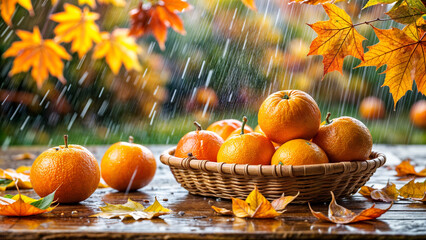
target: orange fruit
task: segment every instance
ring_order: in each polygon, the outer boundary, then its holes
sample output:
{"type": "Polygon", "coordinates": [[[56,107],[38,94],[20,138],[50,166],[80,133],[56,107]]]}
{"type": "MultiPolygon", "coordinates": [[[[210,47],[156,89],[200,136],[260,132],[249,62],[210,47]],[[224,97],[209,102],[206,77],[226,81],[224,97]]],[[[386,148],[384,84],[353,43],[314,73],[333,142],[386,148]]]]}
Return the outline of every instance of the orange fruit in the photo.
{"type": "Polygon", "coordinates": [[[220,136],[215,133],[211,131],[206,130],[202,130],[201,125],[196,122],[193,123],[197,126],[197,130],[188,133],[181,138],[176,148],[175,152],[175,156],[180,158],[184,158],[188,157],[189,152],[196,158],[200,160],[207,160],[215,162],[217,161],[217,154],[220,148],[224,141],[220,136]]]}
{"type": "Polygon", "coordinates": [[[372,137],[367,127],[360,121],[351,117],[340,117],[329,121],[330,114],[328,112],[325,125],[322,125],[319,130],[317,135],[313,138],[313,142],[315,143],[326,152],[330,162],[340,162],[347,161],[366,160],[370,156],[373,144],[372,137]]]}
{"type": "Polygon", "coordinates": [[[39,155],[34,162],[31,168],[30,175],[31,183],[35,192],[41,197],[45,197],[56,190],[55,195],[55,200],[60,203],[76,203],[84,200],[91,196],[98,186],[100,179],[100,171],[98,163],[93,154],[83,147],[79,145],[68,145],[68,136],[64,135],[65,145],[50,148],[39,155]]]}
{"type": "Polygon", "coordinates": [[[297,90],[285,90],[274,93],[267,97],[260,107],[258,115],[258,124],[265,134],[270,140],[279,144],[282,144],[292,139],[297,139],[299,138],[309,140],[317,134],[321,121],[321,116],[319,107],[313,98],[305,92],[297,90]]]}
{"type": "Polygon", "coordinates": [[[212,107],[216,107],[218,105],[219,101],[216,93],[213,89],[204,87],[205,88],[199,88],[197,91],[196,95],[196,99],[197,103],[203,106],[206,105],[208,105],[212,107]]]}
{"type": "MultiPolygon", "coordinates": [[[[252,133],[242,134],[228,138],[222,145],[219,150],[217,157],[217,162],[233,163],[242,164],[258,165],[259,164],[264,165],[268,165],[271,163],[271,159],[275,151],[274,147],[268,138],[259,133],[253,132],[252,133]]],[[[244,122],[241,129],[243,129],[248,118],[244,117],[244,122]]]]}
{"type": "Polygon", "coordinates": [[[426,100],[421,100],[417,102],[411,107],[410,114],[410,118],[413,124],[418,127],[421,128],[426,128],[426,100]]]}
{"type": "Polygon", "coordinates": [[[384,102],[380,99],[376,97],[371,96],[371,97],[364,98],[361,102],[359,110],[359,112],[362,118],[367,119],[383,119],[385,116],[385,106],[384,102]]]}
{"type": "Polygon", "coordinates": [[[139,144],[133,143],[133,137],[129,136],[129,142],[119,142],[114,144],[108,148],[103,157],[101,163],[101,169],[102,177],[109,186],[119,191],[134,191],[148,185],[154,177],[156,170],[156,161],[152,152],[147,148],[139,144]]]}
{"type": "Polygon", "coordinates": [[[318,164],[329,163],[328,158],[326,154],[319,146],[314,143],[304,139],[293,139],[285,143],[278,148],[272,158],[271,163],[273,165],[303,165],[318,164]]]}
{"type": "MultiPolygon", "coordinates": [[[[227,139],[231,137],[240,135],[241,133],[241,129],[237,129],[235,130],[229,135],[227,139]]],[[[244,134],[250,133],[253,132],[252,130],[248,128],[244,128],[244,134]]]]}
{"type": "MultiPolygon", "coordinates": [[[[221,120],[214,123],[209,126],[206,130],[211,131],[217,133],[220,137],[221,135],[222,139],[226,140],[231,133],[237,129],[240,129],[243,123],[239,121],[234,119],[224,119],[226,120],[221,120]]],[[[248,125],[244,125],[246,126],[243,128],[253,131],[248,125]]]]}
{"type": "MultiPolygon", "coordinates": [[[[257,125],[254,130],[254,132],[257,132],[265,136],[266,136],[262,129],[261,129],[259,125],[257,125]]],[[[276,149],[278,149],[276,148],[282,145],[279,144],[271,141],[276,149]]]]}

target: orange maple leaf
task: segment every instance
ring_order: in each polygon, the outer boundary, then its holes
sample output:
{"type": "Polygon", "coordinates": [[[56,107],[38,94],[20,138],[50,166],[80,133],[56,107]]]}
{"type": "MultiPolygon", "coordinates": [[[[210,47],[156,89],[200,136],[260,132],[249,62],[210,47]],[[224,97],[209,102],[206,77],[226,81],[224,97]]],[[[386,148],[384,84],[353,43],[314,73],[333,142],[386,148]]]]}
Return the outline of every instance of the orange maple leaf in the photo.
{"type": "Polygon", "coordinates": [[[180,34],[185,35],[186,33],[182,21],[177,14],[177,12],[181,12],[187,10],[191,7],[186,1],[178,0],[163,0],[161,5],[159,2],[148,6],[141,3],[139,4],[138,8],[134,9],[130,11],[131,19],[131,26],[129,34],[130,35],[138,37],[148,33],[152,33],[157,40],[161,49],[165,49],[165,42],[167,38],[167,28],[170,27],[180,34]]]}
{"type": "Polygon", "coordinates": [[[381,73],[386,75],[385,80],[382,86],[388,86],[394,100],[394,107],[396,107],[396,103],[404,96],[407,91],[412,90],[413,78],[414,78],[419,92],[426,94],[426,38],[425,40],[426,32],[417,28],[415,24],[410,24],[402,30],[395,28],[384,30],[373,27],[379,41],[376,45],[368,46],[369,50],[364,57],[364,61],[358,66],[376,66],[376,70],[383,65],[387,65],[386,71],[381,73]]]}
{"type": "Polygon", "coordinates": [[[139,71],[142,70],[138,60],[138,55],[141,51],[134,38],[128,35],[128,29],[116,29],[110,34],[106,32],[102,33],[102,39],[96,46],[93,53],[93,58],[98,59],[104,57],[106,58],[106,61],[109,66],[114,74],[118,74],[122,63],[128,71],[132,69],[139,71]]]}
{"type": "Polygon", "coordinates": [[[43,39],[41,35],[38,27],[34,27],[33,33],[21,30],[17,30],[16,33],[22,41],[15,41],[12,45],[3,55],[4,58],[15,56],[12,68],[9,74],[14,75],[21,72],[27,72],[32,67],[31,75],[36,81],[38,87],[40,88],[45,80],[48,78],[49,74],[58,78],[61,82],[65,83],[66,81],[63,76],[63,63],[61,59],[70,60],[71,58],[64,48],[51,39],[43,39]]]}
{"type": "Polygon", "coordinates": [[[247,197],[245,201],[237,198],[232,198],[232,211],[226,209],[213,206],[212,207],[214,211],[222,215],[234,215],[241,218],[274,218],[281,215],[285,211],[285,207],[297,197],[299,193],[294,196],[283,196],[275,200],[271,204],[258,190],[256,186],[255,188],[247,197]]]}
{"type": "Polygon", "coordinates": [[[51,207],[54,197],[54,193],[50,194],[44,198],[37,200],[26,196],[19,193],[18,195],[12,196],[8,195],[8,197],[0,197],[0,215],[5,216],[28,216],[37,215],[51,211],[56,207],[51,207]]]}
{"type": "Polygon", "coordinates": [[[426,168],[422,170],[419,172],[416,171],[414,166],[411,164],[409,159],[405,159],[407,160],[403,160],[400,164],[395,167],[396,173],[397,171],[397,176],[401,177],[406,176],[407,176],[426,177],[426,168]]]}
{"type": "Polygon", "coordinates": [[[312,214],[318,219],[325,221],[332,222],[338,224],[345,224],[376,219],[386,212],[392,207],[393,203],[386,209],[381,209],[375,208],[375,204],[370,208],[364,210],[358,214],[355,213],[348,209],[347,209],[336,203],[335,198],[333,192],[331,192],[332,197],[332,201],[330,203],[329,207],[328,216],[325,216],[323,213],[314,211],[309,204],[310,209],[312,214]]]}
{"type": "Polygon", "coordinates": [[[249,8],[254,11],[258,11],[257,10],[255,3],[255,0],[241,0],[243,4],[249,8]]]}
{"type": "Polygon", "coordinates": [[[337,70],[343,74],[343,61],[346,56],[351,55],[359,59],[363,60],[364,54],[364,50],[362,46],[362,41],[367,40],[356,31],[349,15],[342,9],[332,4],[324,4],[323,6],[327,14],[330,18],[330,20],[317,22],[313,24],[308,24],[318,35],[311,44],[309,55],[323,55],[324,75],[330,72],[337,70]]]}
{"type": "Polygon", "coordinates": [[[98,42],[102,39],[99,32],[99,28],[94,21],[99,18],[99,14],[92,12],[86,7],[82,10],[76,6],[65,3],[64,6],[65,11],[51,15],[51,20],[60,23],[55,27],[54,32],[57,40],[63,42],[72,42],[71,49],[72,52],[77,52],[80,58],[89,51],[92,47],[94,42],[98,42]]]}
{"type": "Polygon", "coordinates": [[[17,3],[29,11],[31,15],[34,15],[33,8],[31,2],[31,0],[1,0],[0,7],[1,11],[1,15],[5,22],[9,25],[11,25],[12,24],[11,19],[15,11],[17,3]]]}

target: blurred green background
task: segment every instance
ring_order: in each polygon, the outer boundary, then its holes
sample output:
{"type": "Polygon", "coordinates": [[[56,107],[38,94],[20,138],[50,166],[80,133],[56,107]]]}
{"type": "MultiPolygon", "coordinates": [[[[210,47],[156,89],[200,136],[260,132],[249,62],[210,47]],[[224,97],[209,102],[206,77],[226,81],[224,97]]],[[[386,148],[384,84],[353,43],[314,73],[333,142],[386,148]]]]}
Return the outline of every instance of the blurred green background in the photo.
{"type": "MultiPolygon", "coordinates": [[[[324,118],[329,110],[334,118],[343,115],[356,117],[364,122],[372,132],[374,143],[407,144],[426,144],[426,130],[412,126],[409,115],[411,105],[425,97],[416,91],[416,86],[401,99],[394,110],[392,98],[387,87],[381,87],[384,77],[372,67],[353,68],[359,64],[359,60],[349,57],[345,59],[344,74],[333,72],[322,79],[322,58],[318,56],[307,56],[310,43],[317,35],[305,24],[327,19],[322,7],[297,4],[289,4],[287,0],[257,1],[258,12],[251,11],[238,0],[187,0],[194,8],[181,14],[187,34],[183,36],[169,30],[165,50],[161,51],[153,37],[148,35],[137,40],[144,50],[140,57],[144,70],[140,73],[122,71],[115,77],[103,60],[92,60],[91,52],[81,59],[74,53],[72,61],[65,63],[64,75],[68,82],[65,86],[52,76],[39,90],[28,72],[11,77],[7,76],[13,60],[1,58],[0,85],[0,144],[4,150],[11,145],[62,145],[62,135],[69,134],[71,143],[84,144],[110,144],[134,135],[135,141],[145,144],[175,144],[185,133],[194,129],[192,122],[197,119],[205,128],[215,121],[228,118],[240,119],[246,114],[253,129],[257,124],[257,110],[261,103],[270,93],[284,89],[299,89],[307,92],[318,102],[324,118]],[[375,96],[383,101],[386,115],[381,119],[367,119],[359,114],[360,101],[369,96],[375,96]]],[[[0,22],[0,55],[17,39],[15,29],[31,30],[34,24],[43,27],[46,23],[52,38],[54,23],[47,21],[51,5],[39,1],[32,1],[36,15],[31,17],[26,10],[19,7],[13,18],[14,27],[10,28],[4,22],[0,22]]],[[[116,7],[100,5],[95,9],[103,16],[98,22],[102,31],[110,31],[116,28],[129,26],[129,11],[137,6],[138,1],[129,1],[125,7],[116,7]]],[[[361,10],[366,1],[351,1],[339,5],[349,13],[355,22],[361,22],[383,16],[387,6],[378,6],[361,10]]],[[[370,26],[362,26],[357,30],[369,40],[362,43],[367,46],[378,42],[370,26]]],[[[374,25],[380,28],[401,27],[392,22],[379,22],[374,25]]]]}

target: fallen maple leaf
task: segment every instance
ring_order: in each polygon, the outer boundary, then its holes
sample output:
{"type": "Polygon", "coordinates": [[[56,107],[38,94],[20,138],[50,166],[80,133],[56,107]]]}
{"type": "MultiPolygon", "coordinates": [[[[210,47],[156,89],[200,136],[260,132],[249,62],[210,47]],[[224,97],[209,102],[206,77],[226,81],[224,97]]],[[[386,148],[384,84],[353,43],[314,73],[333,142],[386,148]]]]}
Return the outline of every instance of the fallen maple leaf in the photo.
{"type": "Polygon", "coordinates": [[[404,176],[410,176],[410,175],[418,177],[426,177],[426,168],[424,169],[419,172],[417,172],[412,164],[411,164],[409,159],[405,159],[407,160],[403,160],[400,164],[395,167],[396,173],[397,171],[397,176],[401,177],[404,176]]]}
{"type": "Polygon", "coordinates": [[[65,83],[66,81],[63,76],[63,64],[62,59],[69,60],[71,58],[64,48],[51,39],[42,39],[38,26],[34,26],[33,33],[21,30],[17,30],[16,33],[22,41],[15,41],[12,45],[3,55],[4,58],[15,56],[12,68],[9,74],[14,75],[21,72],[27,72],[32,67],[31,75],[36,81],[38,87],[40,88],[45,80],[48,78],[49,74],[58,78],[61,82],[65,83]]]}
{"type": "Polygon", "coordinates": [[[92,12],[86,7],[82,10],[76,6],[66,3],[64,5],[64,12],[54,14],[49,18],[52,20],[59,23],[55,28],[54,31],[57,41],[64,42],[71,42],[71,52],[77,52],[80,58],[90,50],[93,46],[93,42],[97,43],[102,40],[99,31],[99,27],[96,25],[95,21],[99,18],[99,14],[92,12]]]}
{"type": "Polygon", "coordinates": [[[310,51],[308,55],[323,55],[324,75],[328,73],[336,70],[343,74],[343,62],[345,57],[349,55],[362,60],[364,59],[364,50],[361,43],[366,39],[356,31],[349,15],[343,10],[333,4],[324,4],[323,7],[330,18],[330,20],[317,22],[313,24],[307,24],[319,35],[313,41],[310,46],[310,51]]]}
{"type": "Polygon", "coordinates": [[[381,201],[388,202],[396,201],[398,198],[398,190],[396,189],[396,185],[393,183],[388,182],[386,186],[382,189],[378,189],[371,187],[366,186],[362,186],[359,192],[361,194],[365,197],[369,197],[373,199],[373,200],[377,200],[381,201]]]}
{"type": "Polygon", "coordinates": [[[37,200],[33,199],[21,194],[20,193],[14,196],[10,195],[7,195],[3,197],[0,197],[0,215],[7,216],[28,216],[41,214],[52,210],[56,207],[50,207],[53,202],[54,196],[54,192],[43,198],[37,200]]]}
{"type": "Polygon", "coordinates": [[[115,76],[119,71],[122,64],[129,71],[133,69],[137,71],[141,71],[141,66],[138,59],[138,55],[141,51],[134,38],[128,35],[128,29],[116,29],[110,34],[106,32],[101,34],[102,39],[96,46],[93,53],[93,58],[97,59],[105,57],[107,63],[110,67],[115,76]]]}
{"type": "Polygon", "coordinates": [[[100,217],[109,219],[112,218],[119,218],[122,220],[126,218],[133,218],[134,220],[145,219],[151,219],[162,215],[169,214],[171,210],[163,207],[155,198],[154,203],[150,206],[146,208],[141,204],[128,199],[128,202],[125,204],[119,204],[115,205],[106,203],[106,206],[100,208],[102,212],[89,217],[100,217]]]}
{"type": "Polygon", "coordinates": [[[0,7],[1,11],[1,15],[3,19],[9,26],[12,24],[11,20],[16,8],[16,4],[18,4],[29,11],[30,15],[32,16],[34,15],[33,8],[31,2],[31,0],[1,0],[0,7]]]}
{"type": "Polygon", "coordinates": [[[415,183],[413,179],[410,182],[406,184],[400,189],[399,188],[400,196],[407,198],[418,201],[426,202],[426,180],[423,182],[419,182],[415,183]]]}
{"type": "Polygon", "coordinates": [[[0,187],[0,191],[3,191],[7,189],[7,188],[14,187],[16,183],[19,188],[24,189],[28,189],[32,188],[32,183],[31,185],[29,174],[30,174],[28,170],[31,167],[22,166],[15,170],[13,169],[0,169],[0,179],[3,183],[0,187]],[[5,186],[3,185],[7,182],[9,182],[9,184],[5,186]],[[11,182],[7,181],[5,180],[11,180],[11,182]]]}
{"type": "Polygon", "coordinates": [[[355,213],[350,210],[343,207],[339,205],[335,202],[335,198],[333,192],[331,192],[332,198],[329,206],[328,217],[320,212],[315,212],[311,207],[309,203],[308,204],[312,214],[318,219],[325,221],[332,222],[338,224],[346,224],[375,219],[379,217],[386,212],[393,206],[393,201],[387,209],[382,209],[374,208],[375,204],[370,208],[364,210],[358,214],[355,213]]]}
{"type": "Polygon", "coordinates": [[[364,57],[364,61],[357,67],[364,66],[376,66],[376,70],[382,66],[387,65],[386,71],[381,73],[386,75],[383,86],[388,86],[394,100],[394,108],[401,97],[408,91],[412,89],[413,81],[413,75],[419,92],[426,94],[426,57],[424,53],[426,50],[426,40],[424,37],[426,32],[416,27],[415,25],[425,21],[420,18],[418,23],[409,25],[402,30],[395,28],[384,30],[373,27],[379,41],[376,45],[368,46],[369,50],[364,57]]]}
{"type": "Polygon", "coordinates": [[[179,12],[190,9],[191,6],[186,1],[178,0],[162,0],[148,5],[140,3],[137,9],[130,10],[131,22],[131,27],[129,33],[129,35],[138,37],[151,32],[157,40],[161,49],[165,49],[165,42],[167,38],[167,28],[170,27],[180,34],[185,35],[186,33],[182,21],[177,14],[179,12]]]}
{"type": "Polygon", "coordinates": [[[255,4],[255,0],[241,0],[244,5],[254,11],[257,11],[256,5],[255,4]]]}
{"type": "Polygon", "coordinates": [[[271,204],[258,190],[256,186],[255,188],[247,197],[245,201],[236,198],[232,198],[232,211],[227,209],[223,208],[212,206],[212,209],[216,212],[222,215],[234,215],[241,218],[275,218],[283,213],[286,206],[295,199],[299,195],[293,196],[289,196],[285,197],[284,195],[278,199],[274,200],[271,204]]]}

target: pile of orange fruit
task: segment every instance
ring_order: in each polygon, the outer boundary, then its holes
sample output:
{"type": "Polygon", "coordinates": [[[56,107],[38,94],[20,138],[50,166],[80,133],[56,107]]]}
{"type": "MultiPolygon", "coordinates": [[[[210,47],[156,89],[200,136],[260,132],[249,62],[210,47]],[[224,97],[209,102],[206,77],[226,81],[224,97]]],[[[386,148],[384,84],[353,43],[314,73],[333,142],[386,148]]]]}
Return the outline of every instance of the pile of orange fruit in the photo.
{"type": "Polygon", "coordinates": [[[197,130],[187,133],[178,143],[175,153],[176,157],[185,158],[189,156],[202,160],[217,162],[257,165],[305,165],[347,161],[359,161],[368,159],[372,150],[372,137],[367,127],[360,121],[354,118],[346,116],[330,119],[330,113],[327,114],[326,120],[322,123],[320,110],[314,99],[307,93],[297,90],[284,90],[272,94],[265,99],[259,109],[258,116],[258,125],[254,130],[246,124],[248,118],[244,117],[242,122],[234,119],[221,120],[210,125],[206,130],[202,130],[200,125],[195,122],[197,130]]]}

